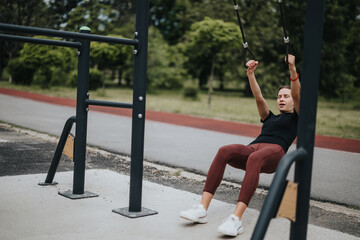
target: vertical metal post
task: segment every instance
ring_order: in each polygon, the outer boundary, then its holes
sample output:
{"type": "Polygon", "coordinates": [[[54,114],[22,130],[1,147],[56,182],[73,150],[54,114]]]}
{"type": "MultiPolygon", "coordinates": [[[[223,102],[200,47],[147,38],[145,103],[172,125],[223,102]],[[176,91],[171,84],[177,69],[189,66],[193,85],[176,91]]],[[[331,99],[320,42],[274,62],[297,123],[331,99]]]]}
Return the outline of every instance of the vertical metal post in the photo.
{"type": "Polygon", "coordinates": [[[148,0],[137,1],[138,6],[136,12],[136,30],[135,37],[139,39],[139,44],[138,48],[134,50],[135,57],[134,68],[133,104],[132,123],[131,161],[130,188],[130,196],[129,211],[134,212],[141,212],[142,187],[143,165],[144,133],[145,123],[145,104],[147,69],[148,34],[148,9],[149,4],[148,0]],[[138,99],[142,97],[142,100],[138,99]]]}
{"type": "MultiPolygon", "coordinates": [[[[73,192],[75,194],[84,194],[85,167],[86,144],[87,130],[87,109],[86,102],[89,83],[89,69],[90,47],[90,40],[80,40],[82,46],[78,53],[79,53],[78,60],[78,76],[77,93],[76,116],[77,119],[75,136],[76,136],[74,148],[74,158],[75,156],[74,167],[73,192]]],[[[90,33],[90,29],[81,28],[79,33],[90,33]]]]}
{"type": "MultiPolygon", "coordinates": [[[[76,128],[75,132],[74,155],[74,165],[73,188],[73,192],[59,192],[60,195],[74,199],[92,197],[98,196],[89,192],[84,192],[85,174],[86,143],[87,133],[87,127],[88,107],[86,101],[88,98],[89,74],[90,48],[90,41],[86,39],[82,39],[78,41],[81,43],[81,48],[78,53],[78,77],[77,92],[76,115],[76,128]]],[[[91,32],[90,28],[86,27],[80,27],[80,33],[89,33],[91,32]]]]}
{"type": "Polygon", "coordinates": [[[143,167],[144,145],[145,116],[147,65],[148,41],[148,30],[149,8],[149,0],[142,0],[137,1],[136,12],[136,22],[135,39],[138,39],[139,45],[134,50],[135,59],[134,62],[134,73],[133,96],[132,128],[131,151],[130,187],[129,204],[129,208],[124,208],[113,210],[113,212],[129,217],[133,218],[156,214],[158,212],[148,209],[142,207],[142,189],[143,167]]]}
{"type": "Polygon", "coordinates": [[[306,150],[308,154],[302,161],[296,162],[295,169],[295,181],[299,183],[298,187],[296,217],[296,222],[291,224],[290,238],[295,240],[306,239],[309,211],[309,205],[311,184],[315,130],[319,81],[320,63],[322,39],[324,15],[325,0],[308,0],[307,3],[303,53],[302,80],[302,91],[307,93],[301,95],[300,114],[298,129],[298,135],[297,148],[302,147],[306,150]]]}

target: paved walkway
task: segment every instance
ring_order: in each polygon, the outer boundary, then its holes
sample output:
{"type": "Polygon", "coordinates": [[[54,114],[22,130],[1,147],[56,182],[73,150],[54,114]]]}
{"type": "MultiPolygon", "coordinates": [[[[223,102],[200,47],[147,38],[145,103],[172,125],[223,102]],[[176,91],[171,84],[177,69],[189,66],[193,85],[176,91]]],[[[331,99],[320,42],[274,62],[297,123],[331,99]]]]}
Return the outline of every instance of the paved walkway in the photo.
{"type": "MultiPolygon", "coordinates": [[[[193,224],[179,217],[179,212],[199,202],[201,196],[190,192],[197,188],[202,187],[204,177],[183,171],[177,176],[177,169],[146,162],[144,166],[144,174],[155,182],[143,181],[142,206],[158,212],[158,214],[141,218],[132,219],[113,213],[112,209],[127,208],[129,199],[129,176],[125,175],[130,167],[129,157],[117,155],[114,159],[114,154],[92,148],[88,150],[88,161],[85,182],[85,190],[98,194],[96,198],[77,200],[71,200],[58,195],[58,191],[71,191],[73,186],[73,163],[67,159],[62,159],[54,180],[60,184],[44,187],[37,184],[44,181],[46,174],[36,174],[47,171],[56,143],[56,138],[23,129],[0,127],[0,160],[2,167],[0,181],[0,239],[5,240],[35,240],[50,239],[54,240],[77,239],[81,240],[102,239],[108,240],[129,239],[230,239],[216,232],[217,227],[233,210],[236,205],[217,200],[213,200],[208,213],[210,221],[206,224],[193,224]],[[181,187],[182,190],[164,186],[164,181],[169,183],[174,181],[182,186],[190,183],[191,190],[181,187]],[[108,167],[114,171],[103,170],[108,167]]],[[[307,239],[326,240],[360,240],[357,230],[359,225],[359,211],[332,204],[316,202],[312,201],[307,239]],[[311,223],[312,218],[315,225],[311,223]]],[[[271,219],[265,239],[288,239],[290,226],[290,222],[286,219],[271,219]]],[[[235,239],[250,239],[260,212],[248,207],[243,219],[244,233],[235,239]]],[[[235,184],[226,188],[226,198],[221,198],[225,186],[221,186],[216,196],[221,199],[237,198],[237,191],[231,191],[235,184]]],[[[50,104],[44,104],[41,110],[46,111],[45,107],[50,104]]],[[[259,196],[255,196],[253,200],[257,200],[259,196]]],[[[170,185],[178,188],[180,185],[170,185]]]]}
{"type": "MultiPolygon", "coordinates": [[[[63,240],[67,239],[90,240],[95,239],[113,240],[124,239],[141,240],[145,239],[154,240],[165,239],[163,240],[182,239],[194,240],[203,239],[229,239],[216,232],[216,227],[234,210],[234,205],[215,200],[214,199],[208,213],[210,221],[206,224],[193,224],[179,218],[179,212],[199,202],[200,196],[187,192],[145,181],[143,185],[143,207],[157,211],[158,214],[141,218],[132,219],[113,213],[113,209],[128,207],[128,191],[129,177],[107,170],[86,170],[87,181],[86,185],[89,191],[99,194],[99,197],[79,200],[70,200],[58,195],[58,191],[66,191],[72,188],[72,172],[62,172],[55,175],[59,185],[44,187],[36,185],[47,176],[42,174],[1,177],[0,182],[1,199],[0,210],[0,240],[30,239],[37,240],[63,240]]],[[[359,238],[344,233],[315,226],[309,224],[307,239],[312,240],[359,240],[359,238]]],[[[290,226],[290,222],[285,219],[273,219],[268,229],[265,239],[270,240],[288,239],[290,226]]],[[[235,239],[250,239],[259,214],[259,212],[248,208],[243,221],[245,232],[235,239]]]]}
{"type": "MultiPolygon", "coordinates": [[[[149,119],[154,112],[148,112],[145,135],[145,159],[167,165],[182,168],[205,175],[218,148],[224,145],[234,143],[248,144],[253,138],[240,135],[202,129],[197,126],[190,127],[165,123],[149,119]]],[[[360,200],[360,180],[359,176],[360,168],[360,153],[341,151],[316,147],[314,151],[314,161],[311,194],[312,198],[315,199],[349,205],[359,206],[360,200]]],[[[32,96],[36,101],[26,98],[0,94],[0,121],[6,122],[43,132],[59,136],[67,118],[75,114],[75,108],[62,105],[54,105],[59,99],[41,95],[32,96]]],[[[90,111],[88,124],[88,144],[115,152],[130,154],[131,121],[129,117],[116,114],[117,109],[111,108],[101,108],[105,111],[111,110],[112,114],[106,114],[99,111],[90,111]]],[[[241,182],[244,176],[244,172],[228,167],[225,172],[225,179],[236,182],[241,182]]],[[[222,123],[235,124],[229,122],[196,118],[174,114],[164,114],[173,117],[174,121],[182,117],[197,120],[202,120],[206,126],[215,126],[211,122],[218,124],[222,123]]],[[[269,186],[272,180],[273,174],[261,174],[259,185],[265,188],[269,186]]],[[[63,99],[68,104],[74,104],[73,100],[63,99]]],[[[290,181],[293,174],[293,168],[289,173],[290,181]]],[[[239,130],[251,128],[236,126],[239,130]]],[[[124,110],[130,115],[131,110],[124,110]]],[[[294,145],[290,148],[291,152],[295,147],[294,145]]]]}
{"type": "MultiPolygon", "coordinates": [[[[146,112],[146,119],[161,122],[202,129],[250,137],[257,137],[261,130],[261,125],[249,124],[219,120],[198,117],[172,113],[159,112],[148,110],[146,112]]],[[[360,153],[360,140],[341,138],[329,136],[316,135],[315,140],[315,146],[323,148],[358,153],[360,153]]],[[[49,103],[65,106],[76,107],[76,100],[72,99],[56,97],[52,97],[44,95],[9,89],[4,88],[0,88],[0,94],[3,94],[20,97],[34,100],[49,103]]],[[[90,106],[91,110],[112,114],[131,117],[131,111],[125,109],[113,108],[98,106],[90,106]]]]}

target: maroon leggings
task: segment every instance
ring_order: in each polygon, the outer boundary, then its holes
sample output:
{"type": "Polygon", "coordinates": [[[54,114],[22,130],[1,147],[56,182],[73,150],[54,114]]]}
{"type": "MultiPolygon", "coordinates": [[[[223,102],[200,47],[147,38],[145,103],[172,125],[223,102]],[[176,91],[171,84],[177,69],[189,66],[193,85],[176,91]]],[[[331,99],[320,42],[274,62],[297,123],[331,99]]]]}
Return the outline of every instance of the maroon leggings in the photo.
{"type": "Polygon", "coordinates": [[[258,185],[260,173],[274,173],[280,160],[285,153],[281,146],[276,144],[261,143],[246,145],[237,144],[227,145],[220,148],[213,161],[210,167],[205,184],[204,191],[214,194],[221,182],[224,174],[225,168],[227,164],[235,168],[241,169],[246,171],[241,188],[240,194],[237,202],[242,202],[248,205],[258,185]]]}

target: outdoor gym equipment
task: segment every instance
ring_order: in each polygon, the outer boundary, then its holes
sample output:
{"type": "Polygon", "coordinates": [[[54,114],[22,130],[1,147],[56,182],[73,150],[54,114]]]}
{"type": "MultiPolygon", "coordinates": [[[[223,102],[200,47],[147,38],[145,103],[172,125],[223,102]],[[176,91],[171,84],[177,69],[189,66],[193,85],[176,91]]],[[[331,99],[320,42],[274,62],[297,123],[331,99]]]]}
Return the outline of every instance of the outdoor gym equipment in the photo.
{"type": "MultiPolygon", "coordinates": [[[[0,39],[6,40],[26,42],[36,44],[53,45],[78,49],[78,76],[77,89],[76,116],[72,116],[67,120],[58,143],[54,156],[45,181],[42,185],[49,185],[54,184],[53,179],[68,137],[74,122],[76,124],[73,153],[74,163],[73,191],[59,192],[60,195],[73,199],[85,198],[98,196],[98,195],[84,190],[85,172],[86,139],[87,133],[87,118],[90,105],[94,105],[132,109],[131,161],[130,178],[130,186],[129,207],[116,209],[112,211],[132,218],[155,214],[158,212],[141,207],[144,145],[145,106],[146,94],[147,54],[148,44],[148,32],[149,0],[138,0],[136,6],[136,26],[134,39],[117,38],[91,34],[90,28],[81,26],[80,33],[70,32],[40,28],[22,26],[0,23],[0,30],[3,31],[57,37],[65,39],[74,39],[74,42],[45,39],[5,34],[0,34],[0,39]],[[133,103],[122,103],[93,100],[89,99],[89,74],[90,42],[94,41],[133,46],[135,58],[134,63],[133,103]]],[[[65,151],[71,156],[71,148],[65,151]]]]}
{"type": "Polygon", "coordinates": [[[288,54],[292,54],[292,53],[290,45],[290,41],[289,36],[286,30],[286,24],[284,12],[282,4],[282,0],[278,0],[279,7],[280,11],[282,24],[284,35],[284,40],[285,48],[286,52],[285,59],[286,64],[288,64],[288,54]]]}
{"type": "Polygon", "coordinates": [[[239,7],[236,1],[237,0],[233,0],[234,4],[234,8],[236,12],[237,16],[238,22],[242,36],[243,42],[243,53],[244,67],[247,68],[246,66],[247,58],[247,52],[249,52],[254,60],[256,60],[256,58],[255,56],[248,46],[248,42],[246,42],[245,37],[244,31],[242,25],[239,12],[239,7]]]}
{"type": "MultiPolygon", "coordinates": [[[[234,4],[234,8],[236,12],[238,23],[241,33],[243,41],[243,57],[245,69],[246,68],[247,56],[247,52],[249,52],[250,53],[253,60],[257,60],[255,56],[248,46],[248,42],[245,40],[245,36],[243,28],[240,17],[239,9],[239,5],[237,4],[236,0],[233,0],[234,4]]],[[[285,59],[286,64],[288,64],[288,54],[292,54],[292,50],[291,49],[289,36],[286,29],[286,25],[285,16],[282,4],[282,0],[278,0],[279,7],[280,11],[281,19],[284,35],[284,40],[285,48],[286,52],[285,59]]]]}
{"type": "MultiPolygon", "coordinates": [[[[313,158],[316,116],[318,95],[320,64],[321,48],[324,16],[325,0],[308,0],[306,10],[306,21],[304,33],[304,46],[302,55],[303,59],[302,68],[302,83],[300,109],[300,113],[298,123],[298,130],[297,149],[286,154],[280,162],[260,214],[255,228],[252,235],[252,240],[258,240],[263,239],[271,219],[284,212],[280,206],[280,212],[278,211],[281,200],[285,190],[296,187],[296,200],[290,200],[293,206],[296,206],[295,216],[291,216],[291,212],[288,218],[296,221],[291,222],[290,239],[295,240],[306,239],[309,213],[309,206],[311,182],[313,158]],[[287,186],[286,178],[290,168],[293,163],[295,163],[295,175],[294,180],[298,185],[287,186]]],[[[282,207],[291,211],[291,206],[290,207],[282,207]]],[[[289,195],[285,193],[285,202],[288,201],[286,195],[289,195]]],[[[290,197],[294,199],[291,195],[295,195],[290,193],[290,197]]]]}

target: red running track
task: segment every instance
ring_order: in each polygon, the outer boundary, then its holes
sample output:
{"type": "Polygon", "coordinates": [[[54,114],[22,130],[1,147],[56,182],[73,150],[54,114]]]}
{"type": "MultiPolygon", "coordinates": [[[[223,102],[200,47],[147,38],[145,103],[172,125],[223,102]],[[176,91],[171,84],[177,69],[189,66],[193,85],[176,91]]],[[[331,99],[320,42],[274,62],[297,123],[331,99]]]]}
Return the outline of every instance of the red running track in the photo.
{"type": "MultiPolygon", "coordinates": [[[[146,113],[146,119],[149,120],[172,124],[191,127],[208,130],[250,137],[255,137],[260,133],[261,129],[260,125],[242,123],[220,120],[198,117],[173,113],[169,113],[147,110],[146,113]]],[[[318,147],[349,152],[360,153],[360,140],[350,139],[329,136],[317,135],[315,137],[315,146],[318,147]]],[[[76,107],[76,100],[67,98],[53,97],[45,95],[26,92],[22,91],[3,88],[0,88],[0,94],[4,94],[12,96],[24,98],[63,106],[76,107]]],[[[126,109],[97,106],[90,106],[90,110],[93,110],[111,114],[131,117],[132,113],[132,109],[126,109]]]]}

